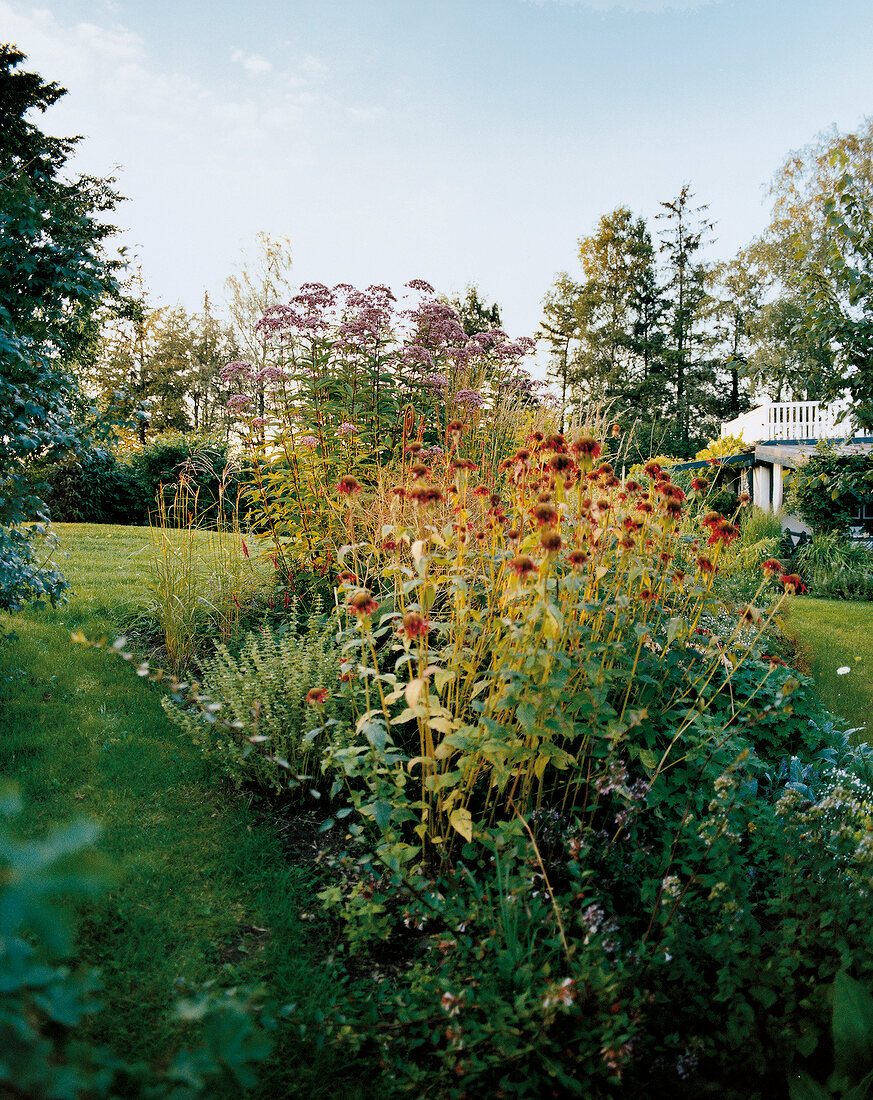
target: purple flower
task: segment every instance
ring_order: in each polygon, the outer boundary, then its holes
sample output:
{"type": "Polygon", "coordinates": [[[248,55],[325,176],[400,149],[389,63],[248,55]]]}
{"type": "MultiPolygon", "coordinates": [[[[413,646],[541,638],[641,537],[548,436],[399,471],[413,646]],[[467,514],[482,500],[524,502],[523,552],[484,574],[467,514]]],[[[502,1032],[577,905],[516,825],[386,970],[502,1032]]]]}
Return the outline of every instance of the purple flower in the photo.
{"type": "Polygon", "coordinates": [[[318,445],[318,439],[311,435],[304,435],[299,441],[300,445],[310,450],[315,450],[318,445]]]}
{"type": "Polygon", "coordinates": [[[248,396],[241,394],[231,395],[227,402],[227,409],[232,412],[240,411],[252,403],[248,396]]]}
{"type": "Polygon", "coordinates": [[[435,292],[434,288],[424,280],[415,278],[405,285],[410,289],[433,295],[435,292]]]}
{"type": "Polygon", "coordinates": [[[227,364],[221,368],[219,373],[220,379],[224,382],[231,381],[241,377],[251,377],[252,373],[252,368],[250,364],[242,361],[234,361],[227,364]]]}
{"type": "Polygon", "coordinates": [[[255,375],[255,381],[263,383],[269,381],[280,381],[284,380],[286,376],[284,371],[278,367],[268,366],[255,375]]]}
{"type": "Polygon", "coordinates": [[[455,403],[476,407],[481,407],[483,404],[483,398],[477,391],[468,389],[463,389],[456,392],[454,397],[455,403]]]}
{"type": "Polygon", "coordinates": [[[447,389],[449,384],[447,379],[444,375],[437,373],[431,373],[423,376],[422,382],[427,385],[436,389],[447,389]]]}
{"type": "Polygon", "coordinates": [[[357,433],[358,429],[355,425],[348,422],[345,422],[340,424],[335,433],[339,436],[345,436],[357,433]]]}

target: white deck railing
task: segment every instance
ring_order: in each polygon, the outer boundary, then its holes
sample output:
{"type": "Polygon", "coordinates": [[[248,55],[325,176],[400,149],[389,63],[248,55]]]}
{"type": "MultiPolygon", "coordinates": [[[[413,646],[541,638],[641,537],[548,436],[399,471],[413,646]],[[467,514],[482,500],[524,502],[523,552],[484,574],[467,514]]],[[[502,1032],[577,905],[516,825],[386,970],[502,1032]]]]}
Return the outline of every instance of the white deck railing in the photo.
{"type": "Polygon", "coordinates": [[[797,402],[770,402],[757,407],[731,421],[722,424],[721,436],[739,436],[747,443],[774,440],[820,439],[839,436],[848,430],[848,424],[844,422],[838,427],[837,418],[844,409],[843,405],[826,405],[818,401],[801,401],[797,402]]]}

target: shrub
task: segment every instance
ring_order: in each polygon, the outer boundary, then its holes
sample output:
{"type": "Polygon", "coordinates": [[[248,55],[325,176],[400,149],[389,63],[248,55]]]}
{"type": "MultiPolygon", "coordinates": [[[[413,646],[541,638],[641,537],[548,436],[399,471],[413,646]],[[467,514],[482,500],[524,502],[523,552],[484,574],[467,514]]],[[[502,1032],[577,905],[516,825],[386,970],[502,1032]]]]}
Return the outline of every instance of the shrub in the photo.
{"type": "Polygon", "coordinates": [[[868,548],[839,531],[826,531],[820,530],[813,535],[811,540],[798,550],[796,556],[797,565],[807,579],[811,594],[824,597],[866,600],[873,598],[873,554],[868,548]]]}
{"type": "Polygon", "coordinates": [[[873,455],[837,453],[831,444],[822,443],[808,460],[794,472],[786,503],[788,509],[797,513],[816,532],[845,531],[857,518],[860,506],[873,500],[873,455]]]}
{"type": "Polygon", "coordinates": [[[214,655],[201,661],[202,687],[212,700],[220,701],[223,721],[215,723],[216,709],[187,706],[165,699],[161,701],[173,721],[193,737],[237,784],[252,784],[277,791],[288,786],[276,759],[283,762],[296,783],[305,777],[316,781],[322,737],[309,731],[343,712],[337,693],[340,671],[334,624],[327,616],[315,614],[299,629],[293,616],[282,627],[249,633],[236,654],[223,644],[219,644],[214,655]],[[267,752],[252,751],[252,744],[236,735],[226,722],[237,722],[264,746],[267,752]]]}

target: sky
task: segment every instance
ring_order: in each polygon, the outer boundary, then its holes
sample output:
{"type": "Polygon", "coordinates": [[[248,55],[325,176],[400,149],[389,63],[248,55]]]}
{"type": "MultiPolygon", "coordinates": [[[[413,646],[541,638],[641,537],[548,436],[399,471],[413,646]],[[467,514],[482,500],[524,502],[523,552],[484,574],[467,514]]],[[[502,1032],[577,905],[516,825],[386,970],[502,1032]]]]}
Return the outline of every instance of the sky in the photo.
{"type": "Polygon", "coordinates": [[[705,259],[726,259],[765,228],[768,183],[785,157],[831,127],[851,132],[873,113],[873,1],[864,0],[246,0],[246,4],[212,0],[0,0],[0,41],[13,42],[29,56],[25,66],[66,87],[69,94],[38,121],[48,133],[82,136],[74,168],[115,178],[127,200],[118,210],[121,239],[141,267],[153,302],[199,309],[205,290],[220,305],[226,278],[253,256],[258,232],[291,239],[293,282],[388,284],[398,291],[412,278],[422,278],[450,296],[475,281],[487,302],[497,301],[510,336],[533,335],[540,321],[542,300],[559,271],[578,275],[577,240],[593,232],[600,217],[623,203],[658,229],[653,216],[688,183],[717,226],[705,259]]]}

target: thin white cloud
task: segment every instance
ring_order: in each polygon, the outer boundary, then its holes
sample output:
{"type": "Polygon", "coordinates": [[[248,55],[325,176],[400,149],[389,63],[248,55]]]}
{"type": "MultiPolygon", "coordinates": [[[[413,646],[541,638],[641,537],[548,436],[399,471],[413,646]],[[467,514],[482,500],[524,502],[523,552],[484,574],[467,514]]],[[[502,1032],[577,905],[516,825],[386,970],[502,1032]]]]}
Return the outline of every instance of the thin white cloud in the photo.
{"type": "Polygon", "coordinates": [[[241,64],[247,73],[252,76],[260,76],[272,72],[273,68],[272,62],[260,55],[245,53],[243,50],[235,49],[231,56],[232,61],[241,64]]]}

